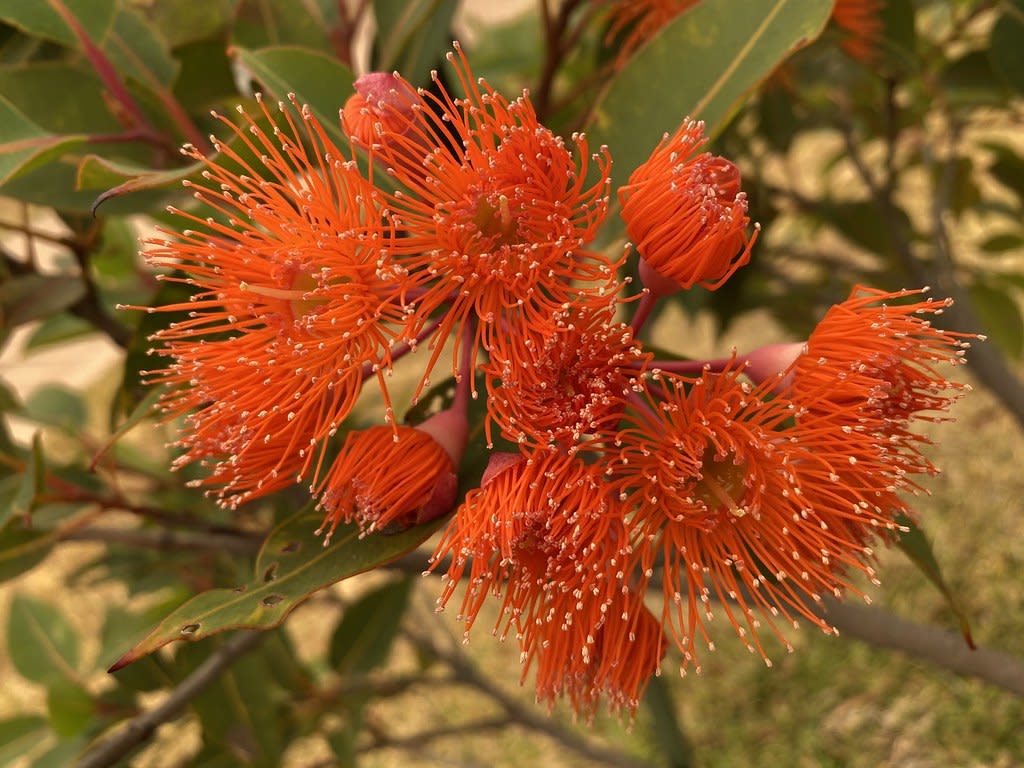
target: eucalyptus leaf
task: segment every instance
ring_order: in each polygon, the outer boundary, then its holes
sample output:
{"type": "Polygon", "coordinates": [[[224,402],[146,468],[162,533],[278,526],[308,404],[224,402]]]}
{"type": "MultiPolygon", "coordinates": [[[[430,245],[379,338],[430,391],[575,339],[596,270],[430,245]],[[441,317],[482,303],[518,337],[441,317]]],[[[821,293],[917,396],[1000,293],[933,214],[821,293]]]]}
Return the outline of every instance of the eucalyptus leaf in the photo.
{"type": "Polygon", "coordinates": [[[74,629],[60,610],[49,603],[23,594],[15,594],[11,603],[7,629],[7,646],[13,665],[20,675],[29,680],[49,686],[78,683],[77,669],[80,659],[80,641],[74,629]]]}
{"type": "Polygon", "coordinates": [[[0,94],[0,186],[39,167],[80,146],[87,138],[82,134],[64,135],[50,133],[28,119],[5,97],[0,94]]]}
{"type": "Polygon", "coordinates": [[[329,56],[314,50],[296,47],[276,47],[253,50],[240,47],[234,49],[235,56],[249,71],[277,100],[286,101],[293,92],[299,104],[308,105],[320,123],[336,143],[343,144],[345,139],[340,127],[339,113],[348,97],[353,91],[353,75],[341,64],[329,56]]]}
{"type": "Polygon", "coordinates": [[[247,584],[231,589],[213,589],[197,595],[169,615],[145,638],[114,663],[110,671],[115,671],[175,640],[197,640],[232,629],[268,629],[278,626],[290,612],[317,591],[343,579],[385,564],[412,550],[432,535],[443,522],[444,518],[391,535],[376,534],[361,536],[357,524],[338,525],[328,546],[313,532],[322,524],[323,514],[313,509],[305,509],[286,519],[269,534],[257,558],[255,578],[247,584]]]}
{"type": "Polygon", "coordinates": [[[705,121],[708,136],[717,134],[748,92],[770,74],[790,53],[812,41],[821,33],[834,4],[829,0],[704,0],[668,24],[620,69],[598,100],[587,130],[590,147],[609,146],[615,165],[615,186],[624,183],[631,172],[647,158],[665,132],[673,133],[687,116],[705,121]]]}

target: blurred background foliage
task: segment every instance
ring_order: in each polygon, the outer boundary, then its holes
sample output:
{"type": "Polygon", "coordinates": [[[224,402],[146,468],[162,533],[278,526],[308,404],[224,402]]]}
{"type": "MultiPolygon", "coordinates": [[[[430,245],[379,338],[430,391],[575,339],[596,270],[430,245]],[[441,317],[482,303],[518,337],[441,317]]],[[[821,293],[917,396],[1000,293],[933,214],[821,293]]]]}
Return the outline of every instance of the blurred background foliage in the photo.
{"type": "MultiPolygon", "coordinates": [[[[426,557],[415,548],[431,531],[373,540],[338,534],[327,550],[312,533],[320,521],[299,488],[228,513],[185,485],[194,470],[168,471],[171,427],[153,421],[139,371],[147,366],[148,335],[169,319],[114,307],[180,302],[182,286],[157,282],[137,257],[139,235],[171,222],[163,207],[188,200],[179,182],[198,173],[178,152],[184,142],[207,148],[217,113],[255,107],[253,93],[297,94],[339,138],[337,115],[360,71],[395,70],[424,87],[458,36],[476,71],[509,96],[528,87],[542,120],[559,133],[586,130],[592,145],[609,144],[617,185],[687,113],[705,120],[717,151],[737,163],[762,233],[752,262],[718,292],[686,291],[666,307],[653,341],[678,348],[680,326],[722,345],[753,324],[798,339],[857,282],[888,289],[926,285],[958,302],[943,318],[947,327],[989,336],[972,350],[970,377],[983,391],[958,444],[936,450],[959,496],[940,488],[921,516],[937,542],[952,593],[963,593],[978,638],[1021,655],[1020,524],[1019,433],[1024,407],[1020,378],[1024,237],[1024,1],[887,0],[875,59],[866,63],[843,53],[829,0],[707,0],[665,28],[623,66],[614,68],[617,41],[607,39],[606,3],[358,0],[0,0],[0,343],[8,348],[0,374],[0,565],[6,620],[5,700],[0,701],[0,766],[112,765],[135,750],[138,765],[518,765],[673,765],[1013,765],[1024,759],[1020,698],[865,645],[806,636],[775,671],[725,646],[698,680],[655,679],[632,732],[613,720],[578,726],[560,707],[549,715],[517,689],[508,648],[461,648],[452,627],[431,613],[435,584],[418,578],[426,557]],[[83,338],[117,354],[112,372],[82,389],[71,356],[60,376],[27,390],[6,381],[6,370],[83,338]],[[241,626],[272,628],[303,604],[281,630],[236,633],[162,647],[174,638],[199,639],[241,626]],[[386,568],[336,583],[407,551],[386,568]],[[101,671],[119,659],[136,661],[109,675],[101,671]],[[122,751],[102,751],[120,733],[122,751]]],[[[881,570],[889,604],[922,622],[955,628],[959,620],[907,560],[886,552],[881,570]]],[[[623,238],[612,217],[602,240],[616,250],[623,238]]]]}

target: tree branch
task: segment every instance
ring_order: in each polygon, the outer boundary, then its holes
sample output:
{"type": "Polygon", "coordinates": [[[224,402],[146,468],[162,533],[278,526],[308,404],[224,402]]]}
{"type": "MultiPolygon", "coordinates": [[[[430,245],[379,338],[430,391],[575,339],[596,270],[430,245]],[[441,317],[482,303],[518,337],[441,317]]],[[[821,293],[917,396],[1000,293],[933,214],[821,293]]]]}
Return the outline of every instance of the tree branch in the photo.
{"type": "Polygon", "coordinates": [[[243,655],[254,648],[266,635],[262,631],[242,631],[234,636],[208,658],[190,675],[159,705],[134,718],[122,729],[87,752],[77,764],[76,768],[105,768],[114,764],[152,737],[158,727],[177,718],[185,707],[243,655]]]}
{"type": "Polygon", "coordinates": [[[814,610],[844,634],[876,647],[898,650],[916,659],[923,659],[954,673],[974,677],[1020,696],[1024,696],[1024,661],[1010,654],[981,646],[972,651],[966,644],[963,637],[958,633],[909,621],[878,607],[839,602],[833,598],[824,598],[823,606],[814,610]]]}
{"type": "Polygon", "coordinates": [[[523,705],[478,672],[475,666],[456,648],[444,650],[430,638],[407,629],[405,633],[413,643],[442,659],[452,670],[456,680],[478,690],[488,696],[504,710],[506,720],[545,735],[585,758],[600,763],[621,768],[650,768],[650,764],[632,756],[603,745],[594,744],[573,732],[563,728],[554,720],[523,705]]]}

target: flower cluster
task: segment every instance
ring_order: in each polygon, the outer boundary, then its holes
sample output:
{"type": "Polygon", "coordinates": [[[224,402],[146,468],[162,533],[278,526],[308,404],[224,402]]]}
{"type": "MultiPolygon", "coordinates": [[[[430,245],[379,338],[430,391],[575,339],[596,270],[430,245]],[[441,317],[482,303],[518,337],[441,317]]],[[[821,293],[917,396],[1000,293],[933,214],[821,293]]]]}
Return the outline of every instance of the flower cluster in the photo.
{"type": "Polygon", "coordinates": [[[448,56],[464,96],[454,97],[442,86],[422,92],[393,74],[365,76],[341,116],[348,141],[339,147],[307,108],[284,104],[228,125],[235,140],[215,143],[217,157],[185,152],[205,163],[207,184],[193,190],[210,215],[174,209],[189,227],[154,240],[146,257],[193,290],[191,302],[159,308],[185,312],[185,318],[156,334],[157,353],[169,362],[149,377],[170,387],[161,405],[169,417],[184,417],[178,464],[208,465],[202,484],[229,508],[300,481],[307,484],[323,510],[325,539],[342,521],[385,533],[435,519],[455,509],[432,558],[432,571],[445,571],[441,608],[465,585],[458,614],[468,635],[488,598],[499,602],[498,635],[514,638],[544,700],[568,697],[576,710],[590,715],[601,701],[631,711],[671,646],[679,650],[682,670],[699,667],[702,648],[714,646],[711,617],[721,611],[750,648],[766,657],[761,634],[786,637],[786,624],[804,620],[832,632],[816,607],[822,596],[855,592],[853,574],[872,577],[872,546],[895,533],[922,476],[933,472],[912,422],[943,417],[961,387],[946,380],[936,366],[960,363],[968,339],[930,324],[948,303],[926,299],[915,291],[885,292],[861,287],[827,313],[808,340],[707,361],[659,360],[636,337],[660,297],[697,286],[714,290],[748,261],[755,236],[737,166],[704,150],[703,124],[686,119],[618,189],[622,221],[640,259],[641,298],[626,303],[618,274],[625,259],[592,249],[609,209],[611,157],[604,147],[591,151],[583,134],[565,141],[540,123],[526,94],[511,101],[474,76],[460,48],[448,56]],[[394,417],[386,377],[401,358],[419,359],[419,397],[450,341],[454,398],[420,424],[400,424],[394,417]],[[460,463],[470,434],[469,406],[480,379],[487,406],[474,452],[493,450],[476,486],[459,496],[460,463]],[[344,432],[342,426],[368,379],[377,381],[387,406],[382,425],[344,432]]]}

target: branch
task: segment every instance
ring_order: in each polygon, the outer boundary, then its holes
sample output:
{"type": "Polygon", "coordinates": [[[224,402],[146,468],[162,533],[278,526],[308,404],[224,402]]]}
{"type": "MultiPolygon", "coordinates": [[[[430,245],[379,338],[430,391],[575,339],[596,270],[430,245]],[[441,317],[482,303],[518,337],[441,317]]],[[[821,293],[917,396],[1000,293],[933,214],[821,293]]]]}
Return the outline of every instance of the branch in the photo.
{"type": "Polygon", "coordinates": [[[453,672],[456,680],[476,689],[489,697],[504,710],[506,720],[543,734],[587,759],[600,763],[621,768],[650,768],[650,764],[604,745],[594,744],[573,732],[561,727],[556,721],[523,705],[479,673],[470,660],[456,648],[445,650],[431,639],[407,629],[405,633],[413,643],[435,655],[449,665],[453,672]]]}
{"type": "Polygon", "coordinates": [[[245,537],[211,533],[200,533],[163,530],[143,530],[93,526],[70,532],[60,538],[64,541],[98,541],[110,544],[120,544],[163,551],[193,551],[206,550],[248,556],[256,554],[262,543],[262,538],[249,536],[245,537]]]}
{"type": "Polygon", "coordinates": [[[1008,653],[980,646],[972,651],[966,644],[963,637],[958,633],[909,621],[878,607],[839,602],[833,598],[823,598],[824,608],[815,608],[816,612],[847,636],[855,638],[876,647],[898,650],[916,659],[923,659],[954,673],[974,677],[1024,697],[1024,661],[1008,653]]]}
{"type": "Polygon", "coordinates": [[[237,634],[209,657],[191,674],[160,704],[129,721],[125,727],[86,753],[75,768],[105,768],[113,765],[152,737],[158,727],[177,718],[190,701],[196,697],[243,655],[254,648],[264,638],[265,633],[258,631],[245,631],[237,634]]]}

